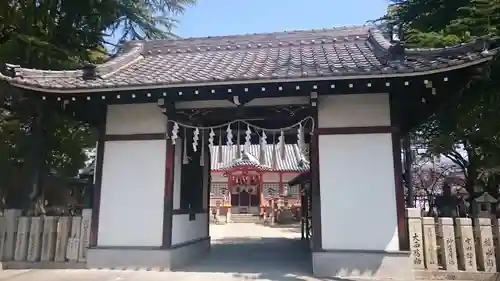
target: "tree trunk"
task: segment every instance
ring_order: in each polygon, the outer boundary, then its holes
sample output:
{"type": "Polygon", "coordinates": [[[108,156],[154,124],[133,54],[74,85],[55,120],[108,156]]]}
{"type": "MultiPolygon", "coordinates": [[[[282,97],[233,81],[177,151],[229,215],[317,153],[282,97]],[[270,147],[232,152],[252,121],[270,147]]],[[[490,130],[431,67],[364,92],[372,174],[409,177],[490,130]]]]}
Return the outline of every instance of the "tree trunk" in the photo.
{"type": "Polygon", "coordinates": [[[29,152],[27,162],[27,172],[26,176],[27,180],[27,184],[23,185],[22,200],[22,210],[25,212],[32,210],[37,199],[43,193],[41,189],[42,184],[43,174],[45,171],[46,143],[46,137],[44,129],[45,123],[45,111],[41,101],[36,101],[35,107],[36,109],[31,126],[31,135],[29,136],[31,145],[31,149],[29,152]]]}
{"type": "Polygon", "coordinates": [[[479,163],[473,147],[471,143],[467,141],[463,141],[464,148],[467,152],[468,159],[465,173],[464,173],[466,178],[465,187],[470,196],[470,200],[476,197],[476,191],[475,187],[477,182],[478,174],[478,167],[479,169],[478,163],[479,163]]]}

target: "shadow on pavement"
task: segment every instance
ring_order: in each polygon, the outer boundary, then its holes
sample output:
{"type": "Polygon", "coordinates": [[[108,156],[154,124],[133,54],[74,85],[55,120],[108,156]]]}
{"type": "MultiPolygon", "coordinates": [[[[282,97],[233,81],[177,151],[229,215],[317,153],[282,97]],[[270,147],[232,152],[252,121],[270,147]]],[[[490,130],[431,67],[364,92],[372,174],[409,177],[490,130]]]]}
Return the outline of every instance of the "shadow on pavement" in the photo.
{"type": "Polygon", "coordinates": [[[284,280],[294,281],[295,280],[309,280],[301,278],[301,276],[311,276],[311,256],[307,242],[299,239],[275,238],[274,237],[266,238],[233,237],[218,239],[212,243],[209,255],[194,265],[183,268],[177,271],[188,272],[208,272],[233,273],[233,277],[242,277],[251,274],[256,274],[255,278],[244,278],[253,279],[284,280]]]}

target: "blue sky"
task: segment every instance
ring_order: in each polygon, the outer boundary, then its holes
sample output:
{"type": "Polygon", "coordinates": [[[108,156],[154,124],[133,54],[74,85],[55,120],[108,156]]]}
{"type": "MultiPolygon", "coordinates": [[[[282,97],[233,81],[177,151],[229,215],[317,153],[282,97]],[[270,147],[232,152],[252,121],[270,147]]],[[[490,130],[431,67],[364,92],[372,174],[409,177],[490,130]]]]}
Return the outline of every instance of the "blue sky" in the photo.
{"type": "Polygon", "coordinates": [[[192,7],[188,7],[185,14],[178,17],[180,22],[174,33],[182,37],[212,36],[248,33],[258,33],[291,30],[336,27],[340,26],[361,25],[370,20],[375,19],[385,14],[389,0],[352,0],[348,1],[332,0],[254,0],[250,1],[234,0],[198,0],[198,4],[192,7]]]}

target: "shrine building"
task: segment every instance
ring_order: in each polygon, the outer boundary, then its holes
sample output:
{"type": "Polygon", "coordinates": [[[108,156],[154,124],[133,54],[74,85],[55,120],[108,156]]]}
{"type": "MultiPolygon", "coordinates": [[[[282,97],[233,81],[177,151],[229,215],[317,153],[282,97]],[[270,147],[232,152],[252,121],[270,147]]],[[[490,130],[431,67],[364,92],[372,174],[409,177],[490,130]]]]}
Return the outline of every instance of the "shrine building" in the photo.
{"type": "Polygon", "coordinates": [[[210,198],[210,207],[218,209],[220,214],[225,215],[228,211],[234,214],[245,214],[262,215],[262,208],[270,206],[269,201],[283,202],[289,206],[295,206],[300,203],[300,186],[289,186],[288,182],[302,173],[309,171],[310,164],[307,157],[297,144],[285,144],[283,157],[273,157],[273,149],[281,149],[274,147],[278,145],[268,145],[261,155],[259,145],[250,145],[239,152],[237,146],[213,146],[211,153],[211,175],[210,198]]]}
{"type": "MultiPolygon", "coordinates": [[[[158,267],[172,269],[191,263],[210,249],[209,216],[211,150],[216,146],[239,147],[239,153],[249,146],[259,146],[257,159],[274,145],[266,167],[285,159],[288,144],[309,151],[310,172],[307,179],[311,187],[312,228],[311,249],[312,269],[315,276],[328,277],[370,276],[403,279],[412,277],[402,180],[400,137],[458,97],[476,80],[486,78],[488,63],[495,59],[499,41],[481,38],[469,43],[444,48],[412,49],[391,38],[391,34],[372,26],[352,27],[259,34],[126,42],[116,56],[101,65],[85,65],[75,70],[37,70],[9,64],[2,70],[0,78],[37,103],[42,126],[44,116],[57,109],[98,126],[100,134],[97,152],[90,246],[87,259],[88,268],[158,267]]],[[[261,170],[248,170],[249,181],[240,182],[247,194],[262,189],[261,170]]],[[[252,205],[253,199],[247,197],[243,207],[252,205]]]]}

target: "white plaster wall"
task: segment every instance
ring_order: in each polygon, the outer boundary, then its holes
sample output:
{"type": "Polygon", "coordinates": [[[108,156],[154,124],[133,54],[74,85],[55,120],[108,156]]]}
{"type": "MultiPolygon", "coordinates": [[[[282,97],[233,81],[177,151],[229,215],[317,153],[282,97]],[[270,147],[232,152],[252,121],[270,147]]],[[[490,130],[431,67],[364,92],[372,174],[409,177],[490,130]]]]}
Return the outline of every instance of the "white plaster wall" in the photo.
{"type": "Polygon", "coordinates": [[[211,181],[214,182],[222,182],[226,183],[228,182],[228,178],[223,176],[223,173],[211,173],[211,178],[212,176],[211,181]]]}
{"type": "Polygon", "coordinates": [[[104,148],[103,171],[98,238],[98,246],[162,246],[163,210],[165,175],[165,166],[166,144],[165,140],[150,140],[148,141],[107,141],[104,148]]]}
{"type": "Polygon", "coordinates": [[[328,250],[340,249],[349,250],[376,250],[395,251],[399,250],[398,241],[396,206],[395,197],[395,185],[391,134],[361,134],[359,135],[329,135],[319,136],[319,155],[321,196],[322,248],[328,250]]]}
{"type": "Polygon", "coordinates": [[[177,139],[174,148],[175,149],[174,156],[175,154],[174,161],[174,167],[173,190],[173,210],[178,209],[180,208],[181,196],[181,187],[182,165],[182,152],[183,140],[181,139],[177,139]]]}
{"type": "Polygon", "coordinates": [[[318,104],[318,127],[354,127],[377,126],[390,126],[390,110],[389,95],[385,93],[383,94],[369,94],[347,95],[340,95],[320,96],[318,104]]]}
{"type": "Polygon", "coordinates": [[[189,215],[187,214],[173,215],[172,222],[172,245],[175,245],[187,242],[206,237],[208,236],[208,213],[200,213],[196,215],[196,219],[192,221],[189,221],[189,215]]]}
{"type": "Polygon", "coordinates": [[[280,181],[280,174],[278,173],[272,172],[262,173],[262,179],[264,183],[279,183],[280,181]]]}
{"type": "Polygon", "coordinates": [[[149,133],[162,133],[166,132],[166,118],[156,103],[147,103],[145,104],[132,104],[110,105],[108,106],[106,122],[106,134],[111,135],[142,134],[149,133]]]}

